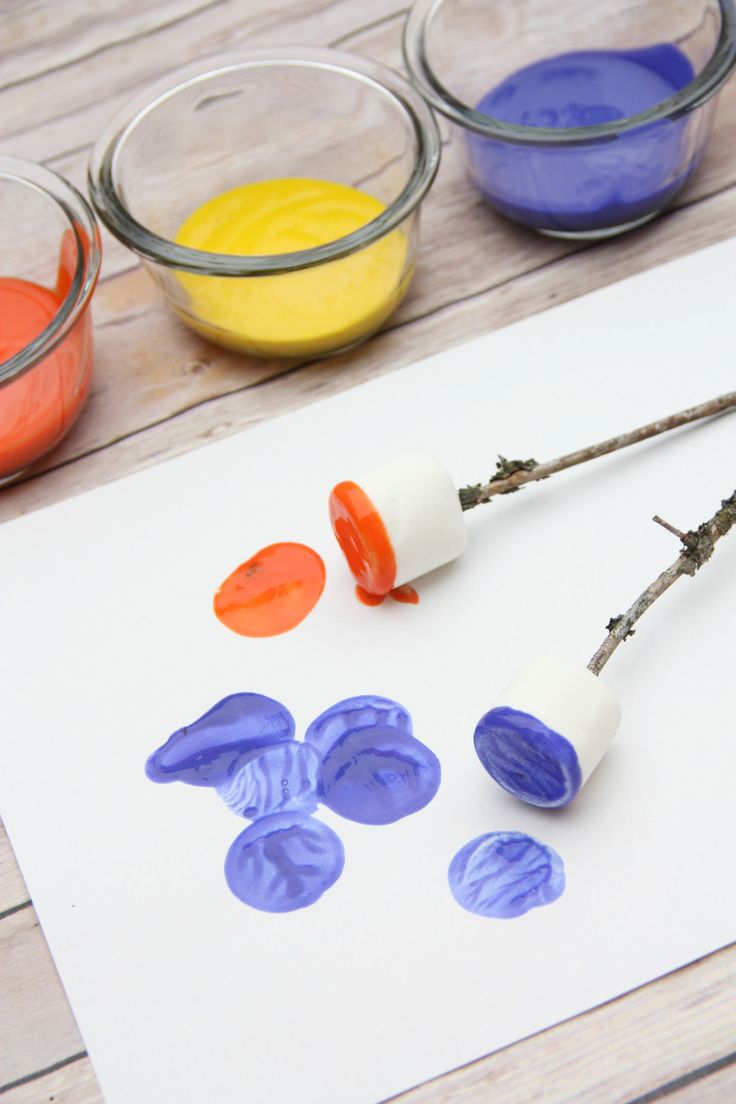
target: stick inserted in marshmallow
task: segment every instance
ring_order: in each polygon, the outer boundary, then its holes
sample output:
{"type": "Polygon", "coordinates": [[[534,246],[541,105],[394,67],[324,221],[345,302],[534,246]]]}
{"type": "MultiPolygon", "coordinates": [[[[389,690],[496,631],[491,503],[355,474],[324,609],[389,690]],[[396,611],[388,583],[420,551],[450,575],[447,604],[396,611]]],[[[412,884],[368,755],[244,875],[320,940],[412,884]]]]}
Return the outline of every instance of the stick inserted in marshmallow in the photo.
{"type": "Polygon", "coordinates": [[[692,422],[736,408],[736,392],[732,392],[625,433],[541,464],[532,459],[510,461],[500,456],[496,474],[485,484],[476,484],[457,490],[446,470],[433,456],[419,452],[402,455],[371,470],[355,481],[337,483],[330,494],[329,507],[333,529],[357,583],[367,595],[381,599],[396,589],[458,557],[466,548],[467,536],[462,513],[499,495],[511,493],[527,483],[546,479],[551,475],[692,422]]]}
{"type": "Polygon", "coordinates": [[[736,526],[736,491],[722,503],[711,519],[685,534],[657,516],[653,519],[680,538],[683,548],[676,560],[645,589],[625,613],[609,620],[607,637],[585,668],[560,658],[535,659],[524,665],[499,697],[498,703],[479,720],[474,733],[475,750],[484,768],[503,788],[526,803],[546,807],[561,807],[571,802],[598,765],[615,735],[620,722],[621,709],[615,694],[597,677],[618,646],[633,634],[633,627],[649,607],[682,576],[693,576],[711,558],[717,542],[736,526]]]}
{"type": "Polygon", "coordinates": [[[369,594],[383,597],[396,588],[458,557],[467,545],[467,534],[457,490],[448,472],[433,456],[422,453],[409,453],[375,468],[355,481],[340,482],[331,492],[329,506],[332,527],[357,583],[369,594]]]}
{"type": "Polygon", "coordinates": [[[608,748],[620,724],[621,707],[614,693],[585,667],[554,657],[533,659],[522,667],[499,697],[498,704],[482,717],[475,730],[474,740],[476,752],[485,769],[504,789],[525,802],[544,807],[560,807],[569,803],[588,779],[608,748]]]}

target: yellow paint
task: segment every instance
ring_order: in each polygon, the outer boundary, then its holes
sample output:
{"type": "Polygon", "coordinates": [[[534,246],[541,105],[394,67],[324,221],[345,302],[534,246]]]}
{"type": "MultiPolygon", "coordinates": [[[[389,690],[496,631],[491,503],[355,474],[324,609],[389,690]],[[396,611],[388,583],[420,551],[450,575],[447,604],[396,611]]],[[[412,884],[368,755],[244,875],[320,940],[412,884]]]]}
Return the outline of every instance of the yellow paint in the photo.
{"type": "MultiPolygon", "coordinates": [[[[351,345],[377,328],[392,312],[403,297],[411,277],[411,267],[407,262],[407,238],[399,229],[349,257],[283,275],[228,278],[182,274],[178,276],[190,299],[184,316],[190,325],[214,340],[257,355],[283,356],[320,354],[351,345]]],[[[175,241],[191,248],[227,254],[263,255],[305,250],[340,239],[380,215],[385,205],[374,197],[344,184],[314,179],[286,178],[243,185],[212,198],[196,209],[180,227],[175,241]]]]}

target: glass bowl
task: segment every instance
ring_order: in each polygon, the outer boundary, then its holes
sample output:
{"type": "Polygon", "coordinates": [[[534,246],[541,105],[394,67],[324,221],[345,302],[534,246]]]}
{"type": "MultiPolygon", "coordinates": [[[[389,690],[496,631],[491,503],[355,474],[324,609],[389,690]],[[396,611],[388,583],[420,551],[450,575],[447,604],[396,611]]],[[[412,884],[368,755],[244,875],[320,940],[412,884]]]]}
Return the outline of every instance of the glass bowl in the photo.
{"type": "Polygon", "coordinates": [[[552,236],[575,239],[596,239],[627,231],[658,215],[684,186],[700,162],[711,126],[716,95],[736,65],[736,18],[733,0],[642,0],[624,5],[618,0],[506,0],[415,0],[405,25],[404,56],[412,81],[428,102],[456,125],[468,177],[494,208],[519,223],[552,236]]]}
{"type": "Polygon", "coordinates": [[[88,396],[92,371],[92,326],[89,305],[99,272],[100,246],[98,226],[86,201],[69,183],[48,168],[13,157],[0,155],[0,218],[3,228],[3,247],[0,256],[0,486],[13,480],[58,443],[74,423],[88,396]]]}
{"type": "Polygon", "coordinates": [[[94,146],[89,172],[90,193],[99,216],[115,236],[140,255],[176,313],[194,329],[220,344],[260,356],[309,358],[346,349],[365,339],[385,321],[404,297],[413,273],[417,247],[419,206],[437,172],[440,146],[436,122],[423,100],[396,72],[364,58],[329,48],[263,48],[207,60],[178,71],[139,96],[112,121],[94,146]]]}

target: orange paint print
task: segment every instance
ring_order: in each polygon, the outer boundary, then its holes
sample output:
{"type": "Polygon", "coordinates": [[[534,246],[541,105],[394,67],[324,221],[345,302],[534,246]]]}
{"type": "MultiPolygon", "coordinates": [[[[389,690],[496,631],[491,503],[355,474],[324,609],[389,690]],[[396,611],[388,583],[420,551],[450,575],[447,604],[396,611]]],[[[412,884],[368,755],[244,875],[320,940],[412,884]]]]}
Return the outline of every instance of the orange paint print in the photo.
{"type": "MultiPolygon", "coordinates": [[[[393,590],[396,577],[396,562],[393,547],[381,517],[370,499],[358,485],[350,481],[344,481],[335,486],[331,493],[329,503],[330,518],[335,535],[348,562],[350,569],[362,591],[359,596],[364,603],[366,594],[372,598],[383,598],[393,590]]],[[[380,604],[374,601],[365,604],[380,604]]]]}
{"type": "Polygon", "coordinates": [[[295,628],[312,610],[322,594],[325,583],[325,568],[322,559],[313,549],[298,543],[283,542],[266,547],[242,564],[224,581],[215,594],[213,606],[216,615],[223,624],[237,634],[250,637],[266,637],[278,635],[295,628]]]}

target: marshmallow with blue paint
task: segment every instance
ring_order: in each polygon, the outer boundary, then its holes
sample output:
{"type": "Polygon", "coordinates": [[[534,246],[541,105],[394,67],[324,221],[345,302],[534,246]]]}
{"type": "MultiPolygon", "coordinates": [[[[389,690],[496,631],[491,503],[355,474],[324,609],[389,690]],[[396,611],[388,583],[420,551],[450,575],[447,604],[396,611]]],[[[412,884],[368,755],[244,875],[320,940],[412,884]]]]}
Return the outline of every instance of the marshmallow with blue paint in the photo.
{"type": "Polygon", "coordinates": [[[621,717],[621,707],[614,692],[586,667],[557,657],[542,657],[530,661],[521,668],[499,697],[498,704],[483,716],[476,727],[474,737],[475,750],[484,768],[500,786],[524,802],[541,807],[562,807],[571,802],[596,768],[617,732],[621,717]]]}

